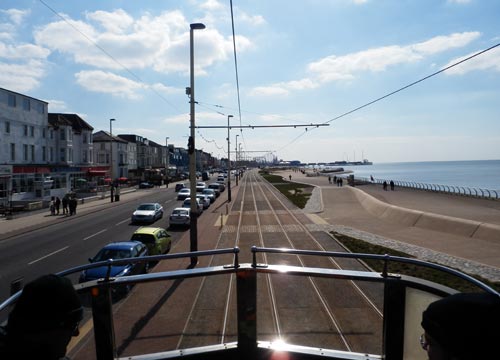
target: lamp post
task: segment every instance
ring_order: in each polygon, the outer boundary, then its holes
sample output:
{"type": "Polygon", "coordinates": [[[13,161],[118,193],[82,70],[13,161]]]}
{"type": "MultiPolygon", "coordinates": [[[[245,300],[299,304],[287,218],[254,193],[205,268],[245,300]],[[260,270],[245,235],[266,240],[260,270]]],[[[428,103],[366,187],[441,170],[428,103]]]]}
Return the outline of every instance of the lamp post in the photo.
{"type": "Polygon", "coordinates": [[[227,116],[228,122],[227,129],[228,135],[227,133],[228,149],[228,162],[227,166],[228,178],[228,202],[231,202],[231,172],[230,153],[230,118],[234,116],[233,115],[229,115],[227,116]]]}
{"type": "Polygon", "coordinates": [[[169,152],[168,141],[169,137],[166,137],[166,188],[168,188],[169,182],[169,152]]]}
{"type": "Polygon", "coordinates": [[[117,120],[113,118],[111,118],[110,120],[109,118],[110,128],[110,168],[111,174],[110,176],[112,180],[114,176],[113,169],[113,143],[112,126],[112,122],[117,120]]]}
{"type": "Polygon", "coordinates": [[[237,166],[238,164],[238,134],[236,134],[235,139],[235,174],[236,186],[238,186],[238,180],[239,174],[237,166]]]}
{"type": "MultiPolygon", "coordinates": [[[[195,102],[194,79],[194,35],[193,37],[194,30],[200,30],[205,29],[205,25],[201,23],[190,24],[190,87],[189,91],[190,99],[190,136],[188,146],[188,150],[190,157],[189,167],[190,179],[190,195],[191,199],[190,210],[190,251],[194,252],[198,250],[197,233],[197,220],[198,212],[196,198],[196,165],[195,142],[195,102]]],[[[191,259],[191,266],[194,267],[198,261],[197,257],[193,256],[191,259]]]]}

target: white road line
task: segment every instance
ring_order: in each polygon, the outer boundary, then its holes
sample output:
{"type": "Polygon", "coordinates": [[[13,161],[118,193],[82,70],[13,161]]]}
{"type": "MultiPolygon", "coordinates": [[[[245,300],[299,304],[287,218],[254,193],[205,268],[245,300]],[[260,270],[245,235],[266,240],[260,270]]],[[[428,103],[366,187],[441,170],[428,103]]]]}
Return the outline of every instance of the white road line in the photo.
{"type": "Polygon", "coordinates": [[[173,201],[172,199],[168,200],[164,202],[166,204],[173,201]]]}
{"type": "Polygon", "coordinates": [[[82,240],[85,241],[102,233],[106,231],[107,231],[107,229],[103,229],[105,230],[102,230],[87,237],[82,240]]]}
{"type": "Polygon", "coordinates": [[[127,222],[130,222],[130,219],[128,218],[120,222],[115,224],[115,226],[117,226],[127,222]]]}
{"type": "Polygon", "coordinates": [[[69,246],[65,246],[67,247],[62,248],[44,256],[29,263],[27,264],[30,265],[31,265],[44,259],[62,251],[63,251],[70,247],[69,246]]]}

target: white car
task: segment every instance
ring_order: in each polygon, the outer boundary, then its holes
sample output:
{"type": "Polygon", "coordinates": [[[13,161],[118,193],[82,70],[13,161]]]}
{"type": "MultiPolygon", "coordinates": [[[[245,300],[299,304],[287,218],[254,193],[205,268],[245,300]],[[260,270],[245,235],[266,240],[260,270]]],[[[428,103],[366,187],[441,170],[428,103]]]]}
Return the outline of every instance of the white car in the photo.
{"type": "Polygon", "coordinates": [[[144,203],[139,205],[133,213],[131,217],[131,223],[143,222],[147,222],[152,223],[159,219],[163,217],[163,207],[158,203],[144,203]]]}
{"type": "Polygon", "coordinates": [[[203,190],[202,194],[207,196],[209,199],[211,203],[215,202],[217,196],[214,190],[215,189],[213,189],[208,188],[203,190]]]}
{"type": "Polygon", "coordinates": [[[206,190],[207,186],[205,182],[197,182],[196,187],[196,191],[198,192],[202,192],[205,188],[206,190]]]}
{"type": "MultiPolygon", "coordinates": [[[[186,198],[183,203],[182,206],[184,208],[191,208],[191,198],[186,198]]],[[[203,211],[203,206],[198,198],[196,198],[197,210],[198,208],[198,214],[201,214],[203,211]]]]}
{"type": "Polygon", "coordinates": [[[180,226],[189,226],[190,224],[190,209],[181,207],[182,208],[175,208],[172,212],[169,218],[170,227],[171,226],[177,225],[180,226]]]}
{"type": "Polygon", "coordinates": [[[202,194],[198,193],[196,196],[197,200],[198,198],[200,202],[203,207],[204,210],[210,207],[211,202],[207,195],[202,194]]]}
{"type": "Polygon", "coordinates": [[[177,197],[177,200],[183,200],[189,197],[190,197],[190,189],[188,188],[181,188],[183,189],[179,190],[177,197]]]}

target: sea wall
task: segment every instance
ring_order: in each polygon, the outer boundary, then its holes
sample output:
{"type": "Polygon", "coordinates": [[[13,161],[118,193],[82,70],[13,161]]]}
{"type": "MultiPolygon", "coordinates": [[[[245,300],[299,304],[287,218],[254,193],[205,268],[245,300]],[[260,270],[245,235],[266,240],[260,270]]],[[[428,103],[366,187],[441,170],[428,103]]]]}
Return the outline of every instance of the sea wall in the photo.
{"type": "Polygon", "coordinates": [[[347,189],[353,192],[360,203],[367,211],[385,221],[400,224],[406,226],[410,226],[453,234],[459,236],[481,239],[494,242],[500,241],[500,225],[485,223],[482,222],[454,217],[400,207],[383,202],[357,188],[348,187],[347,189]]]}

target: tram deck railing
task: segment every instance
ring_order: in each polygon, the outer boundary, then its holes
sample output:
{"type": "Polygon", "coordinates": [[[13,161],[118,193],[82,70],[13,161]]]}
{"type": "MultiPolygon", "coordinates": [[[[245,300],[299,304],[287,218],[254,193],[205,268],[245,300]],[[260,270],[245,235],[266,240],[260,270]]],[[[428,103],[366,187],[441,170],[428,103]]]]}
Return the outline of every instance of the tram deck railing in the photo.
{"type": "MultiPolygon", "coordinates": [[[[58,275],[65,276],[98,266],[109,266],[144,261],[168,261],[174,259],[233,254],[233,261],[226,265],[184,269],[113,278],[108,275],[104,278],[76,285],[77,292],[88,292],[93,294],[91,302],[94,328],[95,358],[99,360],[118,359],[115,347],[111,289],[116,287],[151,282],[160,282],[169,280],[204,277],[227,274],[236,276],[237,318],[237,341],[233,342],[187,349],[177,349],[158,353],[127,356],[126,359],[232,359],[271,359],[275,351],[286,352],[288,359],[314,359],[318,358],[367,360],[382,359],[390,360],[410,358],[412,353],[420,351],[423,360],[426,355],[421,349],[415,349],[419,342],[415,340],[420,330],[421,313],[415,313],[437,299],[456,292],[456,290],[434,283],[406,275],[392,274],[387,271],[388,263],[397,262],[417,265],[442,271],[460,278],[476,286],[480,290],[500,295],[495,290],[472,277],[450,268],[414,259],[382,255],[252,247],[253,263],[239,264],[239,248],[161,255],[135,259],[110,260],[77,267],[63,271],[58,275]],[[276,344],[272,342],[259,340],[257,330],[257,278],[259,274],[285,275],[295,277],[324,278],[382,283],[383,289],[383,320],[382,353],[378,354],[355,353],[336,349],[315,348],[296,344],[276,344]],[[264,263],[258,263],[257,258],[258,253],[357,259],[373,259],[382,261],[386,265],[381,273],[366,271],[294,266],[264,263]]],[[[20,293],[19,292],[0,304],[0,314],[14,304],[20,293]]]]}

